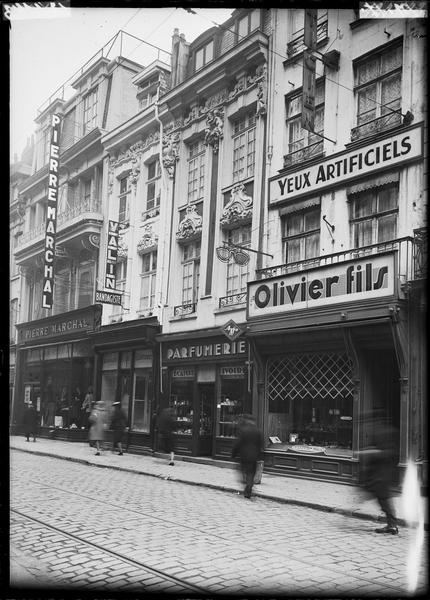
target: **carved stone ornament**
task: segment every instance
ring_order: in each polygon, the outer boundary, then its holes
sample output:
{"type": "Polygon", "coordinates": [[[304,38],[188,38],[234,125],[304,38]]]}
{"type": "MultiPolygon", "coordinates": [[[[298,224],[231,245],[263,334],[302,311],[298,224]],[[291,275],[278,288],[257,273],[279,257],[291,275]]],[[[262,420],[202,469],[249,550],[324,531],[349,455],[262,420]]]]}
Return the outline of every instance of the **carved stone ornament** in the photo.
{"type": "Polygon", "coordinates": [[[219,140],[223,137],[223,133],[224,115],[223,108],[218,108],[209,112],[206,119],[205,138],[205,145],[211,145],[214,153],[217,153],[219,148],[219,140]]]}
{"type": "Polygon", "coordinates": [[[257,116],[261,116],[267,113],[267,69],[266,65],[264,65],[260,79],[257,85],[257,108],[256,112],[257,116]]]}
{"type": "Polygon", "coordinates": [[[170,178],[173,178],[176,161],[179,159],[179,141],[180,139],[178,134],[171,134],[169,135],[164,135],[162,143],[162,158],[163,166],[166,170],[170,178]]]}
{"type": "Polygon", "coordinates": [[[253,198],[245,194],[245,186],[242,184],[238,184],[231,189],[231,198],[224,208],[222,214],[220,221],[221,225],[229,225],[233,223],[249,220],[252,216],[253,198]]]}
{"type": "Polygon", "coordinates": [[[202,218],[197,212],[195,205],[189,205],[186,209],[186,213],[183,219],[179,224],[178,230],[176,234],[178,241],[188,240],[192,239],[201,235],[202,231],[202,218]]]}
{"type": "Polygon", "coordinates": [[[128,253],[128,246],[125,241],[123,236],[119,236],[118,244],[117,259],[118,261],[125,260],[127,259],[128,253]]]}
{"type": "Polygon", "coordinates": [[[151,225],[146,225],[143,229],[142,236],[140,240],[137,245],[137,251],[139,254],[143,254],[156,247],[158,243],[158,237],[154,231],[151,225]]]}

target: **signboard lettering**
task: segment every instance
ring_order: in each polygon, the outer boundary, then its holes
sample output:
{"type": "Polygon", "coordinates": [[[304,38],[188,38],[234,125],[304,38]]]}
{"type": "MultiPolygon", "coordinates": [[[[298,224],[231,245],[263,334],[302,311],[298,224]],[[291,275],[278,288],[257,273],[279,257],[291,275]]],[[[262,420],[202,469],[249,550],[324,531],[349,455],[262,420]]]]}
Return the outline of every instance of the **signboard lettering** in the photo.
{"type": "Polygon", "coordinates": [[[114,293],[100,290],[96,290],[95,299],[95,303],[100,303],[116,305],[121,306],[122,304],[122,293],[114,293]]]}
{"type": "Polygon", "coordinates": [[[316,60],[308,50],[305,50],[303,54],[303,77],[302,100],[302,107],[301,124],[302,128],[312,132],[314,131],[315,117],[315,102],[316,80],[316,60]]]}
{"type": "Polygon", "coordinates": [[[50,144],[49,161],[48,186],[48,195],[47,214],[45,234],[44,270],[43,274],[44,278],[42,292],[42,307],[51,309],[53,305],[54,281],[54,259],[56,254],[56,250],[55,246],[56,242],[57,206],[59,181],[58,173],[59,163],[59,149],[60,127],[61,119],[59,115],[53,114],[51,124],[52,128],[50,144]]]}
{"type": "Polygon", "coordinates": [[[274,206],[280,203],[299,198],[307,194],[324,193],[324,190],[331,190],[334,186],[344,184],[350,180],[377,172],[395,166],[402,166],[405,162],[419,159],[422,155],[422,148],[423,126],[419,125],[398,134],[388,139],[381,140],[349,151],[336,154],[306,168],[296,169],[293,173],[272,178],[269,182],[269,205],[274,206]]]}
{"type": "Polygon", "coordinates": [[[105,284],[105,288],[112,290],[116,290],[116,269],[118,248],[119,224],[117,221],[108,220],[108,233],[107,254],[106,265],[105,284]]]}
{"type": "Polygon", "coordinates": [[[252,282],[248,284],[248,317],[255,317],[261,315],[272,314],[342,302],[392,295],[394,291],[394,254],[371,257],[341,264],[335,264],[306,272],[292,274],[261,281],[252,282]]]}
{"type": "Polygon", "coordinates": [[[165,361],[176,360],[193,360],[200,359],[213,360],[214,357],[228,357],[247,353],[247,342],[244,340],[237,340],[228,342],[196,344],[191,343],[180,345],[166,345],[165,356],[165,361]]]}

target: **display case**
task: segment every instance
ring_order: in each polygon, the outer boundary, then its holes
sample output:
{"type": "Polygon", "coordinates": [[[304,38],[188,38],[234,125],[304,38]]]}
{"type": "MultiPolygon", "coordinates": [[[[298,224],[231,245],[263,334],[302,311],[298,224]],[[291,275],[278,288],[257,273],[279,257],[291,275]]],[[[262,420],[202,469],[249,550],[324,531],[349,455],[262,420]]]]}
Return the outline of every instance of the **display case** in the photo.
{"type": "Polygon", "coordinates": [[[172,388],[170,396],[170,406],[174,409],[176,421],[176,433],[180,435],[192,435],[193,431],[193,422],[194,418],[193,403],[193,381],[176,381],[172,384],[172,388]]]}

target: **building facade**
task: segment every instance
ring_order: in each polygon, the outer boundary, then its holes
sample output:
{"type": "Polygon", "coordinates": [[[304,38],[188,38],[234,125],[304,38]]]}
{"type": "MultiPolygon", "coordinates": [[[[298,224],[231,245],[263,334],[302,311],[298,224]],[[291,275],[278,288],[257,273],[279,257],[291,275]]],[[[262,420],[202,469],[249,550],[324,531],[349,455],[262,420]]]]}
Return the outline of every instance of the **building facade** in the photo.
{"type": "MultiPolygon", "coordinates": [[[[302,129],[302,99],[304,47],[304,9],[236,9],[227,22],[206,31],[190,44],[178,30],[173,32],[170,65],[158,59],[143,67],[129,62],[116,92],[108,76],[111,65],[102,61],[92,72],[104,82],[99,94],[83,103],[82,121],[95,128],[67,147],[73,103],[61,106],[63,117],[62,165],[68,171],[61,183],[69,190],[75,184],[83,201],[100,201],[79,231],[76,224],[63,242],[60,221],[57,294],[55,314],[96,305],[84,331],[89,378],[96,396],[110,403],[120,400],[128,415],[130,448],[139,452],[154,446],[154,413],[171,405],[177,414],[176,451],[181,454],[229,459],[241,414],[252,413],[265,433],[265,468],[274,472],[357,482],[360,451],[372,443],[372,414],[382,409],[398,430],[399,476],[410,459],[422,466],[421,480],[426,480],[427,440],[424,424],[427,417],[425,360],[426,200],[427,123],[423,24],[417,20],[360,20],[354,9],[319,9],[316,24],[314,131],[302,129]],[[110,111],[91,108],[105,97],[126,98],[124,114],[109,122],[110,111]]],[[[30,297],[36,291],[34,229],[28,221],[26,242],[14,255],[29,272],[27,322],[41,317],[30,297]]],[[[43,197],[43,174],[37,171],[23,184],[22,193],[30,196],[29,207],[43,197]]],[[[75,83],[91,95],[86,72],[75,83]]],[[[78,223],[86,212],[76,208],[78,223]]]]}

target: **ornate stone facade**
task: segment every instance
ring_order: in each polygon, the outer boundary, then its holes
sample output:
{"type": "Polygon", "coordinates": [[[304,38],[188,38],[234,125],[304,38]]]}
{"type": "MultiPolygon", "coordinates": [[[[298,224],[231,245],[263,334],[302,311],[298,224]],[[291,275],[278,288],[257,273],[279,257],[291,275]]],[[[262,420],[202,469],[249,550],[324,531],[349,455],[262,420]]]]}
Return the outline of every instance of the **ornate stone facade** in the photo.
{"type": "Polygon", "coordinates": [[[170,178],[173,178],[174,175],[175,165],[179,158],[179,143],[180,139],[179,134],[175,133],[171,133],[163,136],[162,147],[162,158],[163,166],[167,171],[170,178]]]}
{"type": "Polygon", "coordinates": [[[253,198],[245,194],[245,186],[242,184],[238,184],[231,189],[231,198],[224,208],[222,214],[220,221],[221,225],[225,226],[240,222],[249,221],[252,217],[253,198]]]}
{"type": "Polygon", "coordinates": [[[184,217],[180,223],[176,235],[178,241],[188,241],[195,238],[200,236],[202,232],[202,218],[197,212],[195,205],[189,205],[186,209],[186,213],[184,217]]]}

